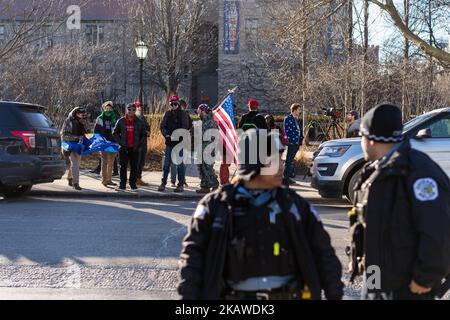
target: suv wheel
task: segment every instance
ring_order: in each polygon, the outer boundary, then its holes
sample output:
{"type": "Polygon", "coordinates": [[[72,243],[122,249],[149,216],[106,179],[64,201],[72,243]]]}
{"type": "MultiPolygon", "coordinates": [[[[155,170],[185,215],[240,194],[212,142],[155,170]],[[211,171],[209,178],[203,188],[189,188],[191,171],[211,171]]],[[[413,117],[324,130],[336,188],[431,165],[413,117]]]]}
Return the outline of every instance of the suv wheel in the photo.
{"type": "Polygon", "coordinates": [[[358,170],[351,176],[348,186],[346,196],[351,203],[353,204],[354,197],[353,190],[359,177],[362,168],[358,170]]]}
{"type": "Polygon", "coordinates": [[[30,191],[32,187],[32,185],[23,185],[12,188],[10,188],[0,189],[0,195],[4,197],[5,198],[15,198],[20,197],[24,195],[30,191]]]}

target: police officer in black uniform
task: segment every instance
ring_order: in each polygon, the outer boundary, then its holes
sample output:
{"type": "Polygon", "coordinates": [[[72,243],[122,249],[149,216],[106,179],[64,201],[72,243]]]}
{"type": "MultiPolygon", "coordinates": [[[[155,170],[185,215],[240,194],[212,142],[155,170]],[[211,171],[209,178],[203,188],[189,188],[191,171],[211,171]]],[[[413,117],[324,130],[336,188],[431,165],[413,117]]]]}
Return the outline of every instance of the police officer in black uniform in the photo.
{"type": "Polygon", "coordinates": [[[249,129],[239,149],[239,175],[233,184],[226,185],[207,195],[200,201],[194,214],[186,237],[184,238],[180,261],[180,282],[177,290],[183,299],[228,299],[232,300],[299,299],[321,299],[322,289],[327,299],[341,299],[343,287],[341,280],[342,267],[331,245],[329,235],[325,230],[315,210],[307,202],[294,192],[282,186],[284,165],[281,160],[282,147],[276,134],[268,134],[256,129],[249,129]],[[249,152],[251,144],[258,146],[261,139],[268,145],[267,157],[261,157],[258,152],[249,152]],[[254,154],[258,155],[255,162],[251,159],[254,154]]]}
{"type": "Polygon", "coordinates": [[[434,299],[441,286],[441,282],[450,272],[450,185],[449,178],[437,164],[425,154],[411,148],[409,141],[402,136],[402,117],[400,109],[394,105],[385,102],[370,110],[363,118],[360,129],[361,143],[367,163],[364,167],[355,189],[355,207],[349,212],[352,236],[352,245],[348,248],[351,261],[352,280],[356,275],[364,273],[363,299],[384,300],[434,299]]]}

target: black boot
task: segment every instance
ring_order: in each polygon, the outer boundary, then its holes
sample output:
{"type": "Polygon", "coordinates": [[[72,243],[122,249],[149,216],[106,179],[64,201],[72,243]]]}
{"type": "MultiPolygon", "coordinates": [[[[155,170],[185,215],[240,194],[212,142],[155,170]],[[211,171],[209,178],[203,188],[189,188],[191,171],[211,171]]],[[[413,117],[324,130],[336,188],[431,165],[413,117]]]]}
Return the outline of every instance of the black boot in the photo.
{"type": "Polygon", "coordinates": [[[78,191],[82,190],[82,188],[78,185],[80,184],[73,184],[73,188],[78,191]]]}
{"type": "Polygon", "coordinates": [[[68,179],[68,184],[71,188],[73,185],[73,181],[72,183],[73,180],[72,179],[68,179]]]}
{"type": "Polygon", "coordinates": [[[119,176],[119,171],[118,167],[117,156],[114,161],[113,168],[113,174],[114,178],[115,176],[119,176]]]}
{"type": "Polygon", "coordinates": [[[101,170],[101,159],[100,157],[98,165],[94,170],[90,171],[90,173],[96,174],[100,174],[101,170]]]}

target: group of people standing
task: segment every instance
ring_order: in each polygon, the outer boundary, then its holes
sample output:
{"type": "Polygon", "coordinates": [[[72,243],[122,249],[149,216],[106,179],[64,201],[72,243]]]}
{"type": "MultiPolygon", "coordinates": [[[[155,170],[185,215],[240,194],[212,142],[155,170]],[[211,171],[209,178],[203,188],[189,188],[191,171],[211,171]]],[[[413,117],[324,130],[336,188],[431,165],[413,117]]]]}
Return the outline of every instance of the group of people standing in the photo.
{"type": "MultiPolygon", "coordinates": [[[[294,159],[302,144],[303,138],[302,122],[298,119],[302,112],[300,104],[293,104],[290,109],[290,114],[284,118],[283,129],[276,124],[274,116],[269,114],[264,115],[260,113],[260,103],[255,99],[250,99],[247,104],[248,112],[242,115],[238,121],[237,128],[245,131],[251,129],[264,129],[269,132],[273,131],[277,131],[281,140],[280,142],[287,147],[286,160],[283,183],[287,185],[297,184],[292,178],[295,177],[294,159]]],[[[177,96],[171,96],[169,103],[169,110],[165,112],[160,128],[161,132],[165,139],[166,148],[165,151],[162,179],[158,191],[165,191],[170,171],[172,171],[172,185],[175,189],[174,192],[183,192],[186,185],[185,172],[186,167],[184,163],[180,161],[176,164],[172,158],[172,152],[174,147],[183,140],[172,140],[172,133],[178,129],[193,130],[193,124],[189,115],[186,111],[186,102],[182,100],[177,96]],[[175,181],[173,177],[178,173],[178,183],[175,188],[175,181]]],[[[218,177],[212,164],[208,164],[204,162],[198,165],[200,180],[200,189],[195,192],[205,194],[217,189],[221,185],[225,185],[230,183],[230,174],[229,169],[232,160],[224,148],[218,177]]],[[[205,132],[210,129],[218,129],[218,125],[214,119],[212,108],[206,104],[201,104],[197,109],[197,114],[201,120],[202,132],[205,132]]],[[[202,152],[209,145],[210,141],[202,141],[202,152]]],[[[179,154],[174,158],[183,158],[183,150],[179,149],[179,154]]]]}
{"type": "Polygon", "coordinates": [[[302,122],[299,118],[302,113],[301,105],[297,103],[292,104],[290,108],[290,113],[284,118],[283,127],[280,127],[276,124],[274,116],[270,114],[263,115],[259,113],[260,103],[254,99],[249,99],[248,106],[249,111],[241,117],[238,124],[238,128],[245,131],[249,129],[266,129],[268,132],[275,131],[279,134],[282,145],[286,146],[286,155],[283,184],[290,185],[296,184],[295,180],[291,179],[296,176],[294,164],[294,160],[302,144],[304,138],[303,131],[303,126],[302,122]]]}
{"type": "MultiPolygon", "coordinates": [[[[128,104],[125,109],[125,115],[121,117],[111,101],[107,101],[102,106],[102,113],[97,117],[93,131],[101,136],[108,141],[116,143],[120,146],[119,152],[120,174],[120,182],[119,186],[111,180],[112,179],[117,153],[101,151],[101,166],[102,184],[106,187],[118,187],[117,189],[121,191],[126,190],[127,182],[132,190],[136,190],[138,185],[143,186],[147,185],[142,179],[142,173],[145,163],[147,152],[147,139],[150,134],[150,127],[143,114],[142,106],[137,102],[128,104]],[[130,167],[130,177],[127,176],[128,167],[130,167]]],[[[62,128],[62,140],[67,142],[78,143],[82,143],[88,130],[87,125],[87,110],[81,107],[77,107],[71,111],[62,128]]],[[[81,155],[74,151],[65,152],[69,162],[68,184],[76,190],[82,190],[79,184],[79,171],[81,159],[81,155]]]]}
{"type": "MultiPolygon", "coordinates": [[[[178,96],[174,95],[169,99],[169,110],[165,112],[160,127],[161,133],[164,137],[166,146],[164,158],[163,173],[161,184],[157,190],[161,192],[165,191],[170,171],[172,172],[171,179],[172,187],[174,187],[174,192],[183,192],[185,186],[187,186],[185,175],[186,167],[183,161],[178,161],[176,163],[172,157],[173,148],[178,144],[182,142],[182,139],[176,141],[172,139],[172,135],[176,130],[183,129],[189,131],[192,135],[193,125],[192,117],[186,111],[187,105],[184,100],[180,100],[178,96]],[[178,174],[178,183],[175,187],[175,179],[178,174]]],[[[208,193],[213,190],[218,188],[219,184],[218,178],[214,170],[213,165],[203,162],[198,165],[200,180],[200,189],[195,192],[200,193],[208,193]]],[[[201,120],[202,132],[206,132],[209,129],[217,129],[218,127],[213,117],[212,109],[206,104],[200,104],[197,109],[197,114],[201,120]]],[[[202,140],[202,152],[208,146],[208,142],[202,140]]],[[[183,150],[181,149],[178,154],[178,158],[183,158],[183,150]]]]}
{"type": "MultiPolygon", "coordinates": [[[[141,186],[149,185],[142,180],[142,173],[145,163],[147,152],[147,139],[150,135],[150,127],[143,113],[142,106],[137,102],[127,105],[123,117],[110,100],[102,104],[102,112],[97,118],[92,132],[99,134],[108,141],[118,143],[120,147],[118,159],[116,153],[102,152],[99,165],[93,172],[102,175],[102,184],[106,187],[118,187],[112,180],[113,175],[120,175],[120,184],[117,190],[126,190],[127,180],[132,191],[141,186]],[[130,175],[128,180],[127,175],[128,166],[130,170],[130,175]]],[[[301,112],[301,107],[298,103],[291,106],[291,112],[284,120],[284,128],[278,127],[273,116],[269,114],[265,115],[259,114],[260,104],[256,99],[250,99],[248,103],[249,111],[240,117],[237,128],[245,130],[255,128],[278,132],[283,145],[287,146],[286,167],[284,174],[284,185],[296,184],[293,178],[295,174],[293,163],[303,139],[302,125],[299,119],[301,112]]],[[[192,132],[193,128],[193,120],[187,112],[187,103],[174,94],[169,100],[169,109],[165,112],[160,125],[160,131],[165,139],[165,150],[162,179],[157,191],[164,192],[170,176],[170,181],[175,193],[183,192],[186,185],[186,167],[184,162],[172,160],[172,151],[182,140],[172,140],[172,133],[180,128],[192,132]]],[[[224,152],[219,177],[215,171],[213,165],[204,162],[198,165],[200,180],[200,188],[197,193],[206,194],[230,182],[230,175],[229,168],[232,159],[224,152]]],[[[88,132],[87,123],[87,111],[83,108],[75,108],[69,115],[64,124],[62,132],[62,140],[78,143],[83,140],[84,135],[88,132]]],[[[81,190],[79,183],[79,171],[81,155],[75,152],[66,153],[70,163],[69,168],[68,183],[77,190],[81,190]]],[[[201,104],[197,109],[197,114],[201,120],[202,132],[212,129],[217,129],[218,125],[214,119],[212,108],[206,104],[201,104]]],[[[202,141],[202,152],[208,146],[209,142],[202,141]]],[[[183,150],[180,149],[178,156],[183,158],[183,150]]]]}

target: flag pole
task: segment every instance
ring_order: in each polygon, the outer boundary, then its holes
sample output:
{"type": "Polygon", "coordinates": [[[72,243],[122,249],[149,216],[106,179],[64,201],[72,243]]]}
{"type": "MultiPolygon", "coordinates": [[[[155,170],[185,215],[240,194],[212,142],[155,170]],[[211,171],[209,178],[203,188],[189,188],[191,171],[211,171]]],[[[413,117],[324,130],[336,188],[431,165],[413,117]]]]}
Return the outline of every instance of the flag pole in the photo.
{"type": "Polygon", "coordinates": [[[212,110],[214,111],[216,109],[224,102],[222,101],[225,101],[228,96],[235,93],[238,88],[238,86],[235,87],[227,90],[227,94],[220,100],[219,101],[214,107],[212,110]]]}

